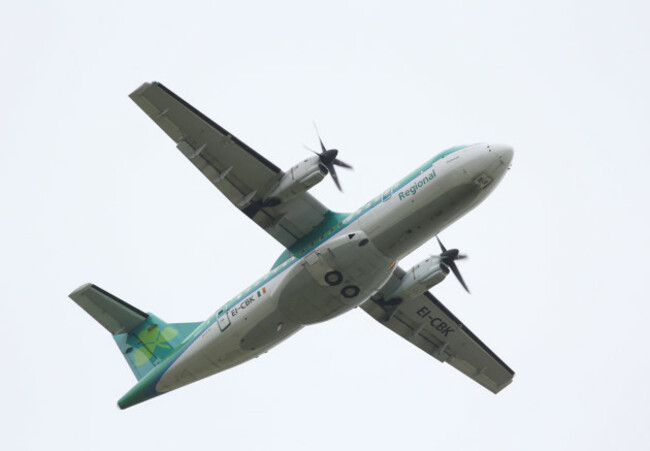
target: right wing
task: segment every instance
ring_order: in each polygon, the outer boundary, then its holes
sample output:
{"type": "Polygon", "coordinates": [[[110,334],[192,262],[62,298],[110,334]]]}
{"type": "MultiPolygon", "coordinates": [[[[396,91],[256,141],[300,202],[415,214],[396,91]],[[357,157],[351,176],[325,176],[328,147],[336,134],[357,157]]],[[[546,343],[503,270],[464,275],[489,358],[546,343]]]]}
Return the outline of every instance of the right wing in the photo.
{"type": "MultiPolygon", "coordinates": [[[[370,299],[360,307],[383,325],[440,361],[446,362],[492,392],[497,393],[513,381],[514,372],[435,297],[429,291],[396,305],[390,305],[377,296],[370,299]]],[[[405,272],[398,267],[387,287],[396,282],[405,272]]]]}
{"type": "Polygon", "coordinates": [[[288,249],[315,229],[331,212],[310,194],[306,192],[296,196],[274,207],[261,207],[261,200],[285,174],[279,168],[160,83],[154,82],[144,84],[129,95],[132,100],[175,142],[177,147],[198,170],[240,210],[288,249]]]}

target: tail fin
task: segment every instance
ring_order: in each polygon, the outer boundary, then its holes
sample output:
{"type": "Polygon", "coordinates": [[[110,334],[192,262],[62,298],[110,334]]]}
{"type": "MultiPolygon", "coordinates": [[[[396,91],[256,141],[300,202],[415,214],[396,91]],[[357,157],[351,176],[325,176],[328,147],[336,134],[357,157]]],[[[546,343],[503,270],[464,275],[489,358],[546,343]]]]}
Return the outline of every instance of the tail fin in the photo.
{"type": "Polygon", "coordinates": [[[145,313],[104,290],[92,284],[86,284],[71,293],[70,298],[74,301],[111,333],[137,380],[141,379],[156,366],[167,358],[201,323],[176,323],[168,324],[151,313],[145,313]]]}

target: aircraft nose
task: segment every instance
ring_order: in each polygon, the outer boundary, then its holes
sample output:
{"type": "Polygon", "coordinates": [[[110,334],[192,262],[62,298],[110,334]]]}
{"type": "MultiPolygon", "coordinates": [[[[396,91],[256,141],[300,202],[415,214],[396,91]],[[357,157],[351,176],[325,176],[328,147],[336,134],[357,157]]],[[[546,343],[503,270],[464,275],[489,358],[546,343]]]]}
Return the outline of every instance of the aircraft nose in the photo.
{"type": "Polygon", "coordinates": [[[498,155],[501,162],[507,166],[510,166],[513,158],[514,152],[512,147],[508,145],[502,144],[497,144],[493,145],[489,145],[491,150],[498,155]]]}

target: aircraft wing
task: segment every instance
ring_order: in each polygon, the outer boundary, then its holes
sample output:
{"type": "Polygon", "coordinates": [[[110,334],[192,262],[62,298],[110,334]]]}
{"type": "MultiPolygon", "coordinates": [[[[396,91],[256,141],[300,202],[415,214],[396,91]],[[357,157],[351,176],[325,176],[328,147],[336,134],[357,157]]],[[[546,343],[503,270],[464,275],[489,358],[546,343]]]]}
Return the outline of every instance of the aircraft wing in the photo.
{"type": "Polygon", "coordinates": [[[308,193],[303,193],[275,207],[261,207],[261,200],[284,174],[282,170],[189,104],[163,85],[157,82],[144,84],[130,94],[130,98],[175,142],[177,147],[227,199],[288,249],[322,222],[329,210],[308,193]]]}
{"type": "MultiPolygon", "coordinates": [[[[372,298],[361,305],[362,309],[386,327],[404,338],[441,362],[446,362],[492,392],[497,393],[513,381],[514,372],[435,297],[428,291],[416,297],[408,300],[396,306],[383,302],[380,295],[372,298]]],[[[398,267],[387,287],[399,280],[406,272],[398,267]]]]}

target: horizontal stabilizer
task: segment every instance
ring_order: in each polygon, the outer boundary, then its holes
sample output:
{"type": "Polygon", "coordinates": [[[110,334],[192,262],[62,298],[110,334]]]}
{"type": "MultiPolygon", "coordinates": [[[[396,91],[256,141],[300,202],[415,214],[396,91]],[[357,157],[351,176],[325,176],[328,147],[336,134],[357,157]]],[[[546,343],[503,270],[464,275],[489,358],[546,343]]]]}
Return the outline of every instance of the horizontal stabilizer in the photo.
{"type": "Polygon", "coordinates": [[[113,335],[124,333],[131,331],[149,317],[149,315],[93,284],[85,284],[71,293],[69,297],[74,301],[113,335]]]}

